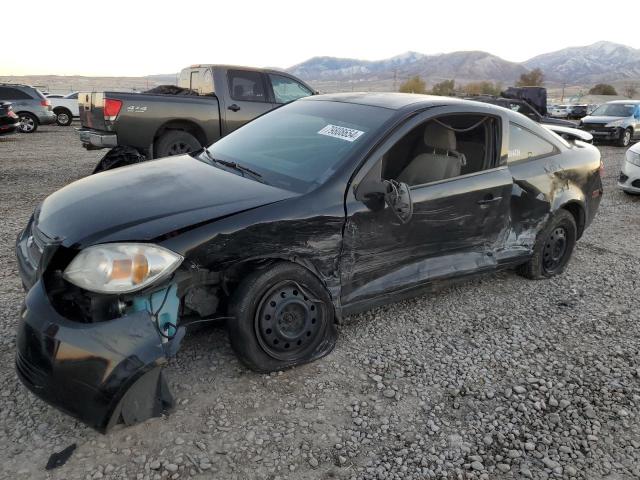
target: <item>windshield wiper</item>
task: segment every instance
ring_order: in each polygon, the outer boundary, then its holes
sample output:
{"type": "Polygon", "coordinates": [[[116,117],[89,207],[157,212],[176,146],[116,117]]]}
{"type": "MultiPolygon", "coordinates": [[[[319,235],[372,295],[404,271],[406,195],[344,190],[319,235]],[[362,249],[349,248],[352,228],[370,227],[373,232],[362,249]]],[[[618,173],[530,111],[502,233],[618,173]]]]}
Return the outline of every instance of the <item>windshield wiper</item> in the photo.
{"type": "Polygon", "coordinates": [[[239,164],[237,162],[218,159],[214,158],[208,150],[207,148],[204,148],[203,151],[208,160],[214,163],[222,165],[226,167],[234,169],[243,173],[243,176],[247,176],[244,174],[249,174],[259,181],[265,184],[261,174],[249,168],[239,164]]]}

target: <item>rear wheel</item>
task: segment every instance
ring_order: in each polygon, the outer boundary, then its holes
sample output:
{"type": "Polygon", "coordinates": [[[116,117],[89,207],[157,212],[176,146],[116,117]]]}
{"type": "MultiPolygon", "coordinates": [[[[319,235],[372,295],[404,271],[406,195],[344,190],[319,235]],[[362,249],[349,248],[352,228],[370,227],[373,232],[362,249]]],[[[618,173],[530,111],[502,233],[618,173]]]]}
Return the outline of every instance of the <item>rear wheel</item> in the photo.
{"type": "Polygon", "coordinates": [[[231,345],[242,362],[252,370],[260,372],[269,372],[309,362],[330,352],[335,342],[334,310],[329,296],[325,288],[314,275],[301,266],[286,262],[282,262],[254,272],[244,279],[237,289],[232,299],[230,311],[234,318],[227,322],[231,345]]]}
{"type": "Polygon", "coordinates": [[[617,142],[618,146],[625,147],[629,146],[632,137],[632,133],[630,129],[627,129],[622,132],[617,142]]]}
{"type": "Polygon", "coordinates": [[[57,116],[56,123],[60,126],[67,126],[71,125],[73,117],[71,113],[68,109],[63,108],[54,109],[54,112],[57,116]]]}
{"type": "Polygon", "coordinates": [[[194,136],[187,132],[179,130],[170,130],[165,132],[156,143],[155,158],[186,154],[198,150],[202,147],[199,142],[194,136]]]}
{"type": "Polygon", "coordinates": [[[566,210],[560,209],[553,215],[543,230],[539,234],[534,247],[533,255],[527,263],[519,267],[518,273],[530,279],[538,279],[547,278],[563,273],[571,257],[577,238],[577,228],[575,220],[572,214],[566,210]]]}
{"type": "Polygon", "coordinates": [[[35,132],[38,128],[39,122],[36,116],[27,112],[19,112],[18,115],[20,123],[18,128],[20,132],[25,133],[31,133],[35,132]]]}

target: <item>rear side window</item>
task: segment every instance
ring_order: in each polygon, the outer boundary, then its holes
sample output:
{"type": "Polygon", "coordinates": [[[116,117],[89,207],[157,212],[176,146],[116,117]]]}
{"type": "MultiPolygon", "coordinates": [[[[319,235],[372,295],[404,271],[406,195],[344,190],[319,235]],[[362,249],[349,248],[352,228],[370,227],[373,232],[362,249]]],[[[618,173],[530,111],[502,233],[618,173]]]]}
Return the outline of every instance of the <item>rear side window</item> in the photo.
{"type": "Polygon", "coordinates": [[[269,74],[269,78],[273,91],[276,103],[287,103],[298,99],[304,97],[312,95],[312,92],[307,88],[298,82],[290,78],[281,75],[269,74]]]}
{"type": "Polygon", "coordinates": [[[508,163],[511,163],[523,160],[538,158],[550,155],[556,151],[556,147],[532,132],[514,123],[510,123],[509,138],[508,163]]]}
{"type": "Polygon", "coordinates": [[[33,98],[21,90],[15,88],[7,87],[0,87],[0,99],[7,100],[26,100],[33,98]]]}
{"type": "Polygon", "coordinates": [[[229,92],[232,99],[239,101],[267,102],[267,99],[262,74],[258,72],[235,70],[230,70],[228,74],[229,92]]]}

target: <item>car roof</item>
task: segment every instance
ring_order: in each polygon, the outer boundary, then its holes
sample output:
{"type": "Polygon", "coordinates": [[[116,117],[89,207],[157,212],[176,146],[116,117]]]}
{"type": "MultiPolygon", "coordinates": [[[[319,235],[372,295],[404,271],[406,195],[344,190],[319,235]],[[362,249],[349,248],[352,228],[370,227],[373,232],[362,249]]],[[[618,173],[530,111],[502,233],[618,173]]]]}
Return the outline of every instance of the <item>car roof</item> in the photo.
{"type": "Polygon", "coordinates": [[[302,98],[298,101],[329,101],[355,104],[385,108],[393,110],[416,110],[436,106],[458,105],[481,106],[485,108],[496,109],[501,108],[490,104],[463,99],[450,97],[429,95],[391,92],[386,93],[376,92],[354,92],[350,93],[341,93],[317,95],[302,98]]]}

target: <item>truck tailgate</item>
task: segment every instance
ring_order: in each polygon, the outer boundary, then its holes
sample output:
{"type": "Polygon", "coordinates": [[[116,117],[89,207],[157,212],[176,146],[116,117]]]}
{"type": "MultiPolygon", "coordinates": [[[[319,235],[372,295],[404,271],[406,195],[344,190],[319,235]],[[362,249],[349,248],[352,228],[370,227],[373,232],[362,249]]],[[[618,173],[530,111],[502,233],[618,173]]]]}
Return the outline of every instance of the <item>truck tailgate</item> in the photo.
{"type": "Polygon", "coordinates": [[[104,116],[104,92],[83,92],[78,95],[79,114],[82,128],[90,128],[98,130],[106,130],[106,126],[104,116]]]}

